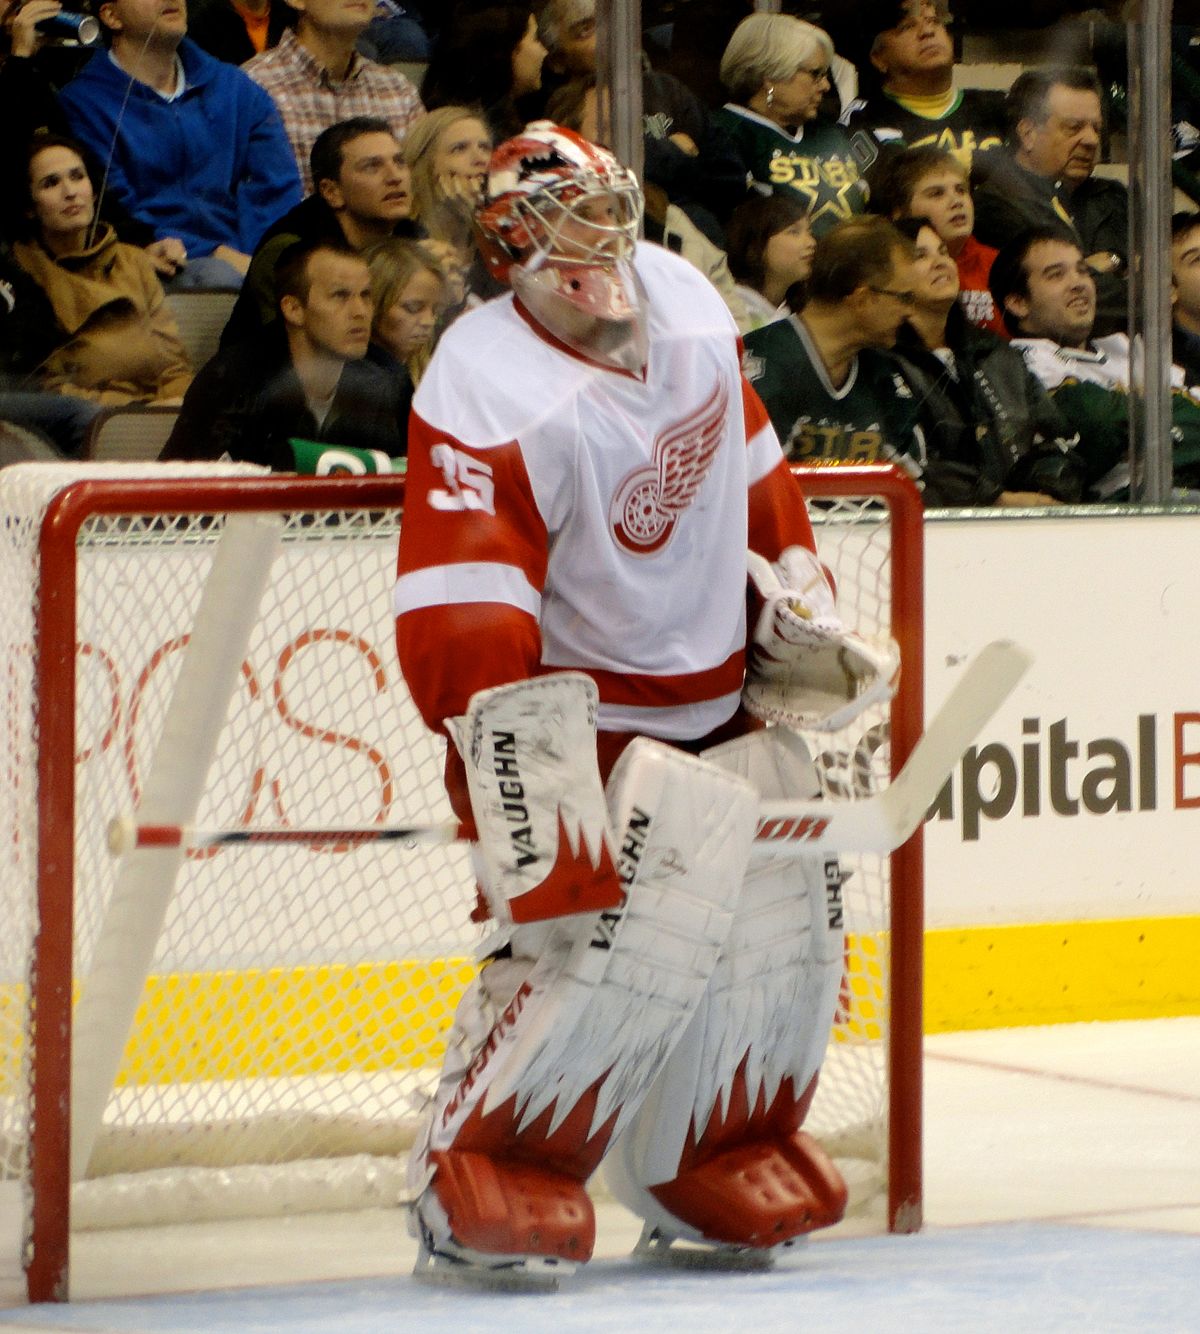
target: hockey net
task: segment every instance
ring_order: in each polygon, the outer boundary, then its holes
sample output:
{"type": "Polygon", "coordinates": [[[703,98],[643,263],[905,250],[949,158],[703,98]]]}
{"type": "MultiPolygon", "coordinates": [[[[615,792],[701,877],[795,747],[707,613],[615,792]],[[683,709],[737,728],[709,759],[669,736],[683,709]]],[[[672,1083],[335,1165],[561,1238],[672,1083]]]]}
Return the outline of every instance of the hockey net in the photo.
{"type": "MultiPolygon", "coordinates": [[[[23,1259],[34,1299],[64,1295],[69,1225],[82,1228],[396,1204],[404,1197],[403,1162],[479,939],[468,921],[471,881],[464,848],[388,844],[259,846],[113,858],[106,838],[113,817],[164,802],[209,828],[430,823],[450,816],[441,785],[441,747],[417,717],[395,663],[390,602],[403,487],[391,478],[288,479],[232,468],[21,465],[0,472],[0,594],[5,602],[4,837],[7,850],[0,965],[0,1244],[23,1259]],[[189,647],[214,627],[235,642],[227,693],[206,697],[211,671],[189,647]],[[180,712],[211,734],[211,765],[195,733],[177,732],[180,712]],[[250,547],[236,545],[251,515],[273,515],[250,547]]],[[[919,1225],[920,838],[890,860],[865,857],[845,864],[848,943],[844,998],[809,1124],[847,1169],[854,1194],[890,1228],[919,1225]]],[[[905,676],[898,702],[841,737],[813,739],[824,784],[838,798],[879,785],[921,731],[920,509],[911,487],[885,469],[824,469],[804,480],[814,505],[822,558],[835,574],[847,623],[901,640],[905,676]]]]}

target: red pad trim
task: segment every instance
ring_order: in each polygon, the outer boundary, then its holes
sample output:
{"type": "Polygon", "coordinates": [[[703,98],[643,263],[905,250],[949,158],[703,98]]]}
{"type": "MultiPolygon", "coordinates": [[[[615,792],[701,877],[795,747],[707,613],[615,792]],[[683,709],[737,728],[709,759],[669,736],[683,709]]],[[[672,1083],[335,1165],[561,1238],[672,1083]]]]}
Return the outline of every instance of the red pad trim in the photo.
{"type": "Polygon", "coordinates": [[[436,1171],[432,1187],[448,1218],[452,1235],[460,1245],[489,1254],[555,1256],[580,1263],[590,1259],[595,1243],[595,1220],[592,1204],[582,1184],[572,1178],[520,1162],[495,1160],[479,1153],[450,1150],[430,1153],[436,1171]]]}
{"type": "Polygon", "coordinates": [[[651,1187],[651,1193],[672,1215],[695,1228],[708,1240],[767,1249],[802,1234],[837,1223],[844,1215],[847,1199],[846,1185],[826,1153],[803,1131],[790,1136],[744,1144],[726,1151],[662,1185],[651,1187]]]}
{"type": "Polygon", "coordinates": [[[581,829],[577,831],[578,852],[574,852],[560,812],[558,819],[558,849],[552,869],[537,886],[509,900],[509,910],[515,923],[526,923],[586,912],[597,912],[621,906],[625,897],[606,842],[601,841],[598,860],[593,861],[581,829]]]}
{"type": "Polygon", "coordinates": [[[816,1091],[816,1075],[798,1095],[790,1079],[783,1080],[774,1099],[767,1105],[761,1089],[751,1105],[745,1077],[747,1058],[742,1059],[724,1104],[719,1100],[697,1141],[695,1127],[690,1128],[678,1174],[672,1181],[648,1188],[651,1194],[674,1216],[693,1227],[709,1240],[737,1245],[771,1247],[803,1233],[834,1224],[843,1217],[847,1199],[846,1186],[833,1163],[812,1137],[799,1131],[816,1091]]]}

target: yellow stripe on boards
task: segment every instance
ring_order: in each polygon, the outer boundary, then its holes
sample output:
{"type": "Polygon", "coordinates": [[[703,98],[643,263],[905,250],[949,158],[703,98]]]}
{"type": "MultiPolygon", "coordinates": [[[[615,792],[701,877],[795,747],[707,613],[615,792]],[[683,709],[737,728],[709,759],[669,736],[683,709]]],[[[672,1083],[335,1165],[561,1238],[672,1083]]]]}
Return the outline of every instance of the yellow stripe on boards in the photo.
{"type": "MultiPolygon", "coordinates": [[[[470,959],[453,959],[174,974],[149,979],[118,1083],[126,1085],[391,1071],[440,1063],[456,1003],[475,972],[470,959]]],[[[925,935],[925,1031],[931,1032],[1200,1014],[1200,916],[935,929],[925,935]]],[[[834,1039],[851,1042],[878,1041],[886,1024],[886,935],[852,938],[834,1039]]],[[[0,985],[0,1093],[11,1094],[22,1079],[24,987],[0,985]]]]}
{"type": "Polygon", "coordinates": [[[997,926],[927,931],[925,938],[925,1031],[931,1032],[1200,1014],[1200,916],[997,926]]]}
{"type": "Polygon", "coordinates": [[[476,970],[470,959],[456,959],[351,965],[330,965],[169,975],[149,978],[117,1085],[382,1072],[440,1063],[456,1003],[476,970]]]}

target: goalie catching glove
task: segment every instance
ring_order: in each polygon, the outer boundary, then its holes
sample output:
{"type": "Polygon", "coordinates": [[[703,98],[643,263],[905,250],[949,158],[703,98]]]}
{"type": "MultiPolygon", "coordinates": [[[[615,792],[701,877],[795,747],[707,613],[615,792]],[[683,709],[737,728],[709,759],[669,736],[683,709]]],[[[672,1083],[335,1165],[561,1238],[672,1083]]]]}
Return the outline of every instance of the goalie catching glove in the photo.
{"type": "Polygon", "coordinates": [[[758,718],[802,730],[836,731],[849,724],[870,706],[890,699],[895,692],[900,667],[896,644],[874,645],[846,628],[837,613],[831,588],[816,555],[802,546],[786,548],[773,565],[755,552],[747,552],[749,573],[763,604],[752,634],[750,660],[741,698],[748,712],[758,718]]]}

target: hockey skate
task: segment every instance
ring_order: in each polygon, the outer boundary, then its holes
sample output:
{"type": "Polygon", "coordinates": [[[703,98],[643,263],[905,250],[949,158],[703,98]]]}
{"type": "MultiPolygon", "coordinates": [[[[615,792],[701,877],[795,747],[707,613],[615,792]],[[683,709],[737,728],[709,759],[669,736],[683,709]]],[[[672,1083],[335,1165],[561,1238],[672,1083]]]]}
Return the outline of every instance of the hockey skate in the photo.
{"type": "Polygon", "coordinates": [[[706,1241],[696,1241],[672,1234],[665,1228],[646,1223],[633,1252],[633,1258],[647,1262],[681,1268],[749,1272],[762,1272],[772,1269],[777,1257],[803,1241],[805,1237],[794,1237],[776,1246],[767,1248],[706,1241]]]}

